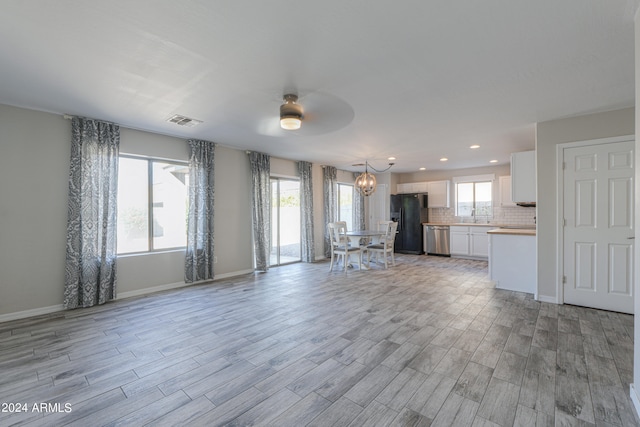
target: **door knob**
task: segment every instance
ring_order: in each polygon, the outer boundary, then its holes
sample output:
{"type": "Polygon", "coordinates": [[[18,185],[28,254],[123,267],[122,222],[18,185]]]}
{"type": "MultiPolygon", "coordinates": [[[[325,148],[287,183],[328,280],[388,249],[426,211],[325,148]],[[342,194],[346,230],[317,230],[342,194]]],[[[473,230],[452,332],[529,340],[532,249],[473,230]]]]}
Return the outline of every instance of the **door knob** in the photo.
{"type": "Polygon", "coordinates": [[[634,240],[636,238],[634,237],[629,237],[626,239],[630,240],[634,240]]]}

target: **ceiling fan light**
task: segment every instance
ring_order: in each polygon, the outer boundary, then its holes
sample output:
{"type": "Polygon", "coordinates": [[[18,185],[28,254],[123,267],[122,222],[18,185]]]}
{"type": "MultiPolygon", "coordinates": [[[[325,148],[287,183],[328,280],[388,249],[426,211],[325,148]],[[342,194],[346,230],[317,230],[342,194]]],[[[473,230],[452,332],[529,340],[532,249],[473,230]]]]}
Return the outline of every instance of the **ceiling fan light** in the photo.
{"type": "Polygon", "coordinates": [[[289,130],[295,130],[300,129],[301,125],[301,121],[300,117],[294,116],[282,116],[280,119],[280,125],[282,129],[289,130]]]}
{"type": "Polygon", "coordinates": [[[303,116],[303,111],[301,105],[297,104],[298,95],[288,94],[283,96],[284,103],[280,107],[280,124],[282,129],[289,130],[295,130],[300,129],[303,116]]]}

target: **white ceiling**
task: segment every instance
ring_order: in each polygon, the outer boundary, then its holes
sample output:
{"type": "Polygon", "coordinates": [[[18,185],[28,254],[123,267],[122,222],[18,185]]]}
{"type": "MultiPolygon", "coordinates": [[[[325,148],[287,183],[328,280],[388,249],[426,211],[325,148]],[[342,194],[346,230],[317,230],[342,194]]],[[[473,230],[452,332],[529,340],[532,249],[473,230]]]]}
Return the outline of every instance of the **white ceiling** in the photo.
{"type": "Polygon", "coordinates": [[[377,168],[385,167],[389,156],[397,157],[394,172],[486,166],[491,158],[507,164],[510,153],[534,148],[535,122],[634,106],[634,51],[633,18],[640,0],[491,0],[479,1],[393,0],[254,1],[3,0],[0,21],[0,103],[35,109],[91,117],[115,122],[123,126],[176,136],[211,140],[227,146],[263,151],[277,157],[309,161],[354,170],[350,165],[368,159],[377,168]],[[278,129],[278,110],[285,92],[298,93],[306,115],[301,131],[288,132],[278,129]],[[165,121],[175,113],[204,121],[195,128],[183,128],[165,121]],[[480,144],[479,150],[469,150],[470,144],[480,144]]]}

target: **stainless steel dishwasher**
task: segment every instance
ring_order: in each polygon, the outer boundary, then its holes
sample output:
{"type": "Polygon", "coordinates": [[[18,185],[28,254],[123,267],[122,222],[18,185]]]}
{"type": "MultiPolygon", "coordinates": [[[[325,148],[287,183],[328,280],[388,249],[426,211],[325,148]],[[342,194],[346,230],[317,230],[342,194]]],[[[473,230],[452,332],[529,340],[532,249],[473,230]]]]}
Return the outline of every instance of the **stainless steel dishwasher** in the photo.
{"type": "Polygon", "coordinates": [[[429,255],[450,256],[450,227],[447,225],[427,225],[427,254],[429,255]]]}

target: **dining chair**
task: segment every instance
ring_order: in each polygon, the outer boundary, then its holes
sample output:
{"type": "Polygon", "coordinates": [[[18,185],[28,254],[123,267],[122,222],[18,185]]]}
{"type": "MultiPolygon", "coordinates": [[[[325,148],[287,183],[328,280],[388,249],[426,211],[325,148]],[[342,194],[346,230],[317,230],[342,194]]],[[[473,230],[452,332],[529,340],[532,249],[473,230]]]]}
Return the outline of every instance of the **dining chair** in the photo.
{"type": "Polygon", "coordinates": [[[346,273],[349,263],[350,254],[358,254],[358,265],[361,270],[362,268],[362,247],[349,246],[349,240],[346,234],[347,230],[346,222],[335,222],[331,223],[328,223],[329,232],[331,244],[331,255],[330,272],[333,268],[334,260],[338,264],[341,257],[346,273]]]}
{"type": "MultiPolygon", "coordinates": [[[[385,231],[386,234],[386,232],[391,223],[395,222],[391,220],[382,220],[377,222],[377,226],[376,230],[381,231],[385,231]]],[[[385,236],[381,236],[377,238],[378,243],[383,241],[384,237],[385,236]]]]}
{"type": "MultiPolygon", "coordinates": [[[[393,221],[380,221],[379,227],[384,227],[385,234],[380,238],[378,242],[370,244],[366,246],[367,256],[367,264],[370,265],[371,255],[375,253],[375,259],[376,263],[379,262],[379,255],[383,255],[385,269],[388,269],[388,255],[390,255],[392,265],[395,266],[394,247],[395,240],[398,223],[393,221]]],[[[381,232],[383,228],[378,228],[381,232]]]]}

